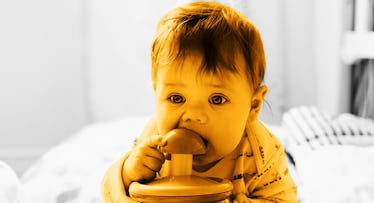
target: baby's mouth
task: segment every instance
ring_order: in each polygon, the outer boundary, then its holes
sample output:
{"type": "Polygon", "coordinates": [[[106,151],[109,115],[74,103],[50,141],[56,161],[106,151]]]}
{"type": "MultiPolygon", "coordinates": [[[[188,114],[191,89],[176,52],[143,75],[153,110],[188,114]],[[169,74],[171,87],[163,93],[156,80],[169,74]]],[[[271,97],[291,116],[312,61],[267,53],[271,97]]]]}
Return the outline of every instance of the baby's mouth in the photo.
{"type": "Polygon", "coordinates": [[[194,154],[193,156],[193,160],[199,162],[201,162],[202,158],[207,155],[205,154],[207,153],[209,148],[209,144],[208,140],[204,138],[201,134],[193,130],[188,128],[183,128],[186,129],[195,133],[200,137],[204,145],[205,151],[205,153],[201,154],[194,154]]]}
{"type": "MultiPolygon", "coordinates": [[[[197,132],[193,130],[188,128],[181,127],[179,128],[186,129],[195,133],[200,137],[204,144],[206,151],[208,147],[208,140],[203,137],[202,135],[197,132]]],[[[201,155],[203,155],[202,153],[201,155]]]]}
{"type": "Polygon", "coordinates": [[[205,146],[206,151],[208,147],[208,141],[204,138],[201,136],[200,136],[203,141],[203,142],[205,146]]]}
{"type": "Polygon", "coordinates": [[[204,144],[205,149],[205,153],[203,154],[197,154],[193,155],[193,159],[196,161],[201,161],[202,157],[206,156],[208,152],[209,148],[208,142],[209,144],[208,140],[207,140],[201,136],[200,137],[202,140],[204,144]]]}

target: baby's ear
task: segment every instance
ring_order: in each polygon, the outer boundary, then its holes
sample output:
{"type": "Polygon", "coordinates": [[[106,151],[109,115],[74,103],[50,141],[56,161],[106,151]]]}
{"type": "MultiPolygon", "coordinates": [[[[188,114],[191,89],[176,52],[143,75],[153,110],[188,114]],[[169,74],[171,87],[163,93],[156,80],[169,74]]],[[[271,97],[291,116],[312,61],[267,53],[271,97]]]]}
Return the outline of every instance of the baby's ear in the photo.
{"type": "Polygon", "coordinates": [[[251,109],[249,115],[248,121],[250,122],[258,119],[259,114],[261,109],[268,90],[268,87],[264,85],[262,86],[260,86],[254,94],[252,98],[251,105],[251,109]]]}

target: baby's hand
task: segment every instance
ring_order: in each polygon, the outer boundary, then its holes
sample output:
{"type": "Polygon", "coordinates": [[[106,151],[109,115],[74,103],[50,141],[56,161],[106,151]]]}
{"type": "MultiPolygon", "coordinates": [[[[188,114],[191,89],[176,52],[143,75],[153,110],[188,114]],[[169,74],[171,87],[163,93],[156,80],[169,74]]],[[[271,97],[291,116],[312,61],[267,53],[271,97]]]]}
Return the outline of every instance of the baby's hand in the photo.
{"type": "Polygon", "coordinates": [[[236,195],[234,200],[233,203],[250,203],[250,201],[246,195],[242,193],[240,193],[236,195]]]}
{"type": "Polygon", "coordinates": [[[158,148],[166,145],[166,141],[162,141],[162,137],[158,135],[153,135],[145,139],[134,147],[129,156],[125,162],[124,166],[124,171],[127,177],[131,181],[136,182],[142,180],[150,180],[155,178],[156,174],[161,168],[165,160],[163,153],[158,150],[158,148]]]}

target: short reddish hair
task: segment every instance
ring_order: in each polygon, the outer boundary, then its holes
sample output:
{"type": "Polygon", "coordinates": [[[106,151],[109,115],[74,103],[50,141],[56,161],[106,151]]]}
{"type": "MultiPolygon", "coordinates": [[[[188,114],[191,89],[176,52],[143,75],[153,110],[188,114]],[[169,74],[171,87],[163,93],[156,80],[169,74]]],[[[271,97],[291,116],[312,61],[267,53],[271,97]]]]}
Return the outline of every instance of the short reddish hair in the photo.
{"type": "Polygon", "coordinates": [[[157,27],[157,32],[152,47],[152,79],[154,83],[157,79],[157,69],[160,64],[182,61],[192,52],[197,52],[203,54],[203,63],[200,71],[215,73],[222,71],[221,69],[227,70],[233,72],[238,72],[238,67],[235,66],[235,54],[243,54],[246,64],[246,73],[249,80],[253,84],[253,88],[257,88],[261,83],[264,77],[266,62],[263,44],[259,31],[244,15],[232,8],[216,2],[193,2],[175,8],[167,13],[160,21],[157,27]],[[166,46],[170,53],[163,53],[166,46]]]}

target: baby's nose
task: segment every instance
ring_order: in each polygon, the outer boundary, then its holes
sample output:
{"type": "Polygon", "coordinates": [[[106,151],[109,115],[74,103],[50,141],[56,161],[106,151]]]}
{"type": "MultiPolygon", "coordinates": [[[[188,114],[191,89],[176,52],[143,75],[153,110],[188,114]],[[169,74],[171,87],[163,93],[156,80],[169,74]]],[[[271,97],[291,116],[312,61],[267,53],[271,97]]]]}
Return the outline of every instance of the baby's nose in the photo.
{"type": "Polygon", "coordinates": [[[208,119],[208,118],[205,112],[200,110],[194,109],[190,109],[192,110],[187,111],[183,114],[182,119],[185,122],[197,122],[203,124],[207,123],[208,119]]]}

